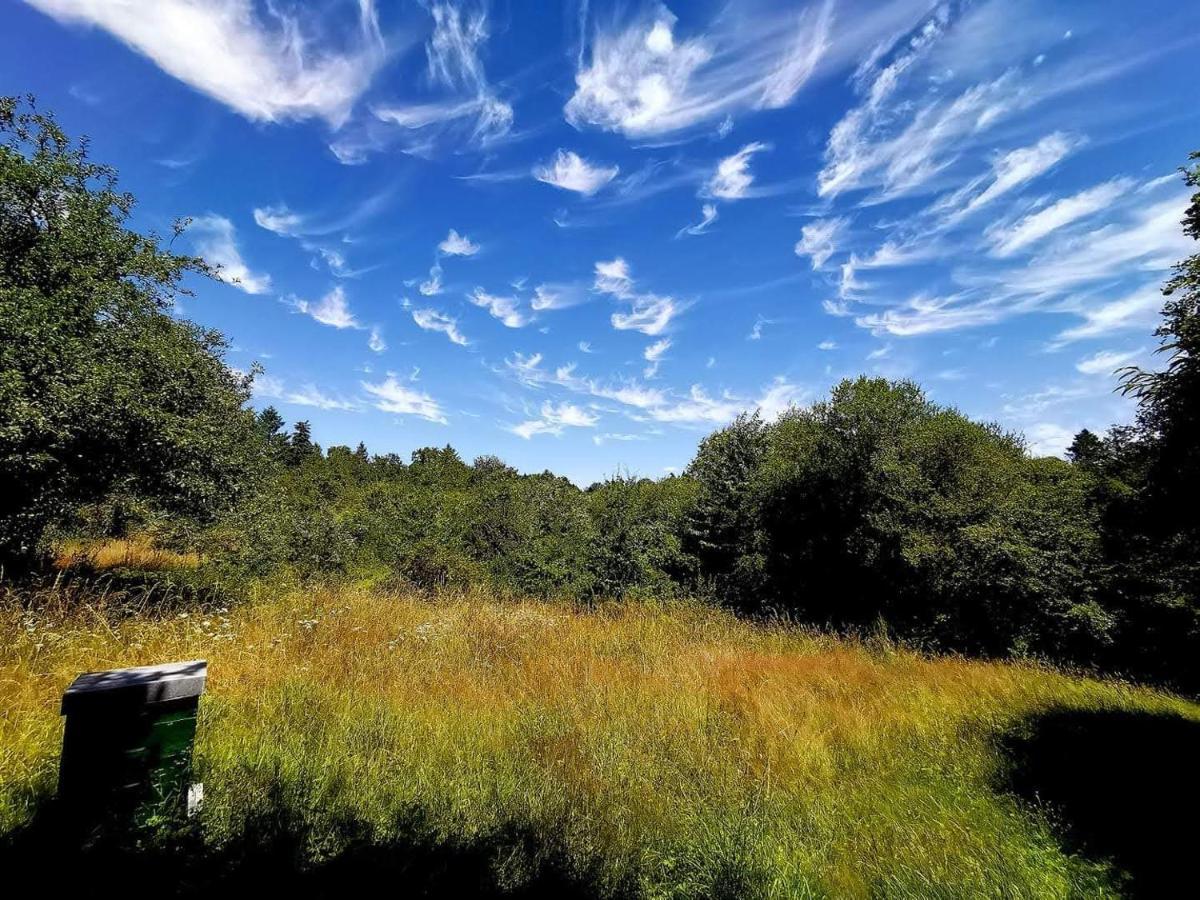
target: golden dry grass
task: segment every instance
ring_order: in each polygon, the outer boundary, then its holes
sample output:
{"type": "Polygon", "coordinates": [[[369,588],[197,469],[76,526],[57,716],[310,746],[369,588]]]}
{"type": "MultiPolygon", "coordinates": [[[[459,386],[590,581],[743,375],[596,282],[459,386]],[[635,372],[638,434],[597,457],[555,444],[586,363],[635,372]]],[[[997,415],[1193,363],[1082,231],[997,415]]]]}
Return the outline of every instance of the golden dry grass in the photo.
{"type": "MultiPolygon", "coordinates": [[[[969,896],[1062,897],[1106,891],[1105,869],[1064,856],[1044,824],[993,787],[1000,764],[994,738],[1024,718],[1051,709],[1168,711],[1200,719],[1196,706],[1143,689],[1070,677],[1036,667],[922,657],[881,642],[863,643],[747,623],[701,605],[620,605],[586,611],[554,603],[500,603],[473,595],[426,599],[347,588],[288,594],[232,609],[117,620],[101,609],[0,608],[0,832],[17,826],[53,788],[61,729],[56,706],[63,687],[80,671],[201,657],[211,662],[195,764],[206,787],[205,838],[217,847],[277,803],[305,821],[307,851],[314,860],[338,853],[348,819],[383,844],[416,812],[433,842],[503,842],[512,828],[539,836],[602,893],[632,891],[649,896],[969,896]]],[[[531,864],[514,850],[499,865],[498,879],[519,882],[531,864]]]]}
{"type": "Polygon", "coordinates": [[[182,553],[157,547],[149,536],[141,535],[130,538],[83,542],[79,541],[67,541],[57,548],[55,555],[55,566],[62,571],[83,564],[96,571],[106,571],[119,568],[127,568],[150,572],[160,572],[197,569],[201,561],[200,554],[193,552],[182,553]]]}

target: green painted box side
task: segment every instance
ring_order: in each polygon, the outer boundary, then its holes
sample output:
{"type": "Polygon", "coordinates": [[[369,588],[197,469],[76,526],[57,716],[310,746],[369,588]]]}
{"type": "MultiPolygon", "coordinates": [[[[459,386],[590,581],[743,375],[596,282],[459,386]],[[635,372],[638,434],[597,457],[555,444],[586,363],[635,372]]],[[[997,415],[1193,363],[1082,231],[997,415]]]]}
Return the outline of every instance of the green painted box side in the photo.
{"type": "Polygon", "coordinates": [[[138,820],[181,814],[186,808],[187,791],[191,780],[191,765],[199,698],[185,700],[94,714],[80,713],[67,716],[60,772],[59,797],[68,808],[96,817],[135,815],[138,820]]]}

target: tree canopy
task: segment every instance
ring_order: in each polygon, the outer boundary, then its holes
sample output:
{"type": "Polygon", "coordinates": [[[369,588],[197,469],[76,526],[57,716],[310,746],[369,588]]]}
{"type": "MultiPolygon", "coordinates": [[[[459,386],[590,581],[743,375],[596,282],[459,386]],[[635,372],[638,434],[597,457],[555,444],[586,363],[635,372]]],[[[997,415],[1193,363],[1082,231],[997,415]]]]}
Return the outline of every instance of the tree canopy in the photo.
{"type": "Polygon", "coordinates": [[[11,565],[34,554],[46,526],[75,506],[121,489],[131,491],[171,513],[207,517],[236,501],[251,473],[254,451],[252,414],[244,409],[249,382],[223,364],[224,340],[219,333],[169,315],[187,275],[207,275],[210,269],[199,259],[175,253],[156,233],[143,234],[128,227],[135,200],[118,189],[115,171],[90,160],[86,143],[71,143],[53,118],[8,97],[0,102],[0,480],[6,486],[0,504],[0,560],[11,565]]]}

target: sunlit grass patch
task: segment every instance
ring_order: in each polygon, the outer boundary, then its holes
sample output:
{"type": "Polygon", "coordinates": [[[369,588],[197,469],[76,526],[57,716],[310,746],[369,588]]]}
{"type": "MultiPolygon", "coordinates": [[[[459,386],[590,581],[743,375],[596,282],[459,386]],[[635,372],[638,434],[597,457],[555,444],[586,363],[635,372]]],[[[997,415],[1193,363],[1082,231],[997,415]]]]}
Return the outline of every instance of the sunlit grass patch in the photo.
{"type": "Polygon", "coordinates": [[[615,605],[587,611],[556,603],[500,603],[471,592],[437,599],[346,589],[295,593],[230,610],[182,611],[165,618],[112,618],[103,609],[7,608],[0,611],[0,829],[14,829],[53,788],[60,728],[56,700],[78,671],[200,657],[211,662],[195,762],[206,788],[205,841],[218,848],[284,808],[286,821],[304,825],[304,854],[313,862],[333,858],[365,833],[379,845],[419,839],[438,845],[493,847],[496,883],[521,884],[551,857],[601,893],[659,896],[1061,896],[1102,891],[1111,878],[1104,866],[1065,855],[1044,821],[995,787],[1004,765],[997,738],[1028,717],[1058,709],[1170,712],[1200,720],[1197,707],[1145,689],[1075,678],[1033,666],[927,658],[880,642],[862,643],[799,630],[750,624],[701,605],[615,605]]]}
{"type": "Polygon", "coordinates": [[[200,566],[201,558],[197,552],[179,552],[155,546],[153,540],[147,536],[137,536],[129,538],[113,538],[95,541],[68,540],[56,549],[55,564],[58,569],[65,570],[83,565],[92,570],[101,572],[121,568],[152,572],[162,572],[192,570],[200,566]]]}

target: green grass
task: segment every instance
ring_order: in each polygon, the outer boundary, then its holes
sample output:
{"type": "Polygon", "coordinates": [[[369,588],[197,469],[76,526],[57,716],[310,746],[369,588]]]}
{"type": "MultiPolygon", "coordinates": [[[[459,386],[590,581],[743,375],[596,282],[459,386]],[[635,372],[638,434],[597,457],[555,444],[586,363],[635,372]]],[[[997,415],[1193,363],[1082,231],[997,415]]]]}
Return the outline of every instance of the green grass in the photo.
{"type": "Polygon", "coordinates": [[[497,890],[530,888],[552,876],[593,894],[665,897],[754,896],[1039,897],[1112,896],[1122,873],[1102,860],[1067,854],[1045,818],[1000,789],[1007,767],[999,742],[1050,712],[1169,714],[1200,723],[1200,707],[1146,689],[1073,677],[1035,666],[926,658],[881,641],[854,642],[793,629],[750,624],[704,606],[626,604],[589,611],[552,603],[500,603],[472,594],[429,600],[348,587],[266,598],[233,610],[116,617],[102,606],[70,606],[49,595],[0,607],[0,833],[20,833],[53,792],[62,731],[56,705],[64,686],[80,671],[199,657],[211,662],[195,760],[206,798],[195,852],[216,854],[286,837],[291,867],[315,871],[375,847],[384,858],[438,860],[444,874],[460,863],[497,890]]]}

